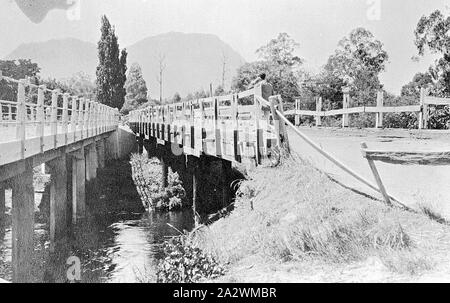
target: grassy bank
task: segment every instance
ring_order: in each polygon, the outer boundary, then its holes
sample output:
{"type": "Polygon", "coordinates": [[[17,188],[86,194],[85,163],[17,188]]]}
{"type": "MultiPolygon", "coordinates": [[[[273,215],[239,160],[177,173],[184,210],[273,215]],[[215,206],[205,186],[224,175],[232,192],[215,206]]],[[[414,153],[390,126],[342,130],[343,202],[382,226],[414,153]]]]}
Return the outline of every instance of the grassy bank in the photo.
{"type": "Polygon", "coordinates": [[[212,255],[222,264],[227,264],[227,274],[219,280],[227,282],[291,282],[314,281],[405,281],[415,280],[429,276],[450,277],[448,249],[450,249],[450,228],[431,220],[425,216],[387,207],[380,202],[357,194],[340,186],[305,162],[289,159],[283,166],[276,168],[261,168],[250,174],[250,179],[242,183],[236,201],[236,209],[227,217],[197,232],[193,241],[204,251],[212,255]]]}

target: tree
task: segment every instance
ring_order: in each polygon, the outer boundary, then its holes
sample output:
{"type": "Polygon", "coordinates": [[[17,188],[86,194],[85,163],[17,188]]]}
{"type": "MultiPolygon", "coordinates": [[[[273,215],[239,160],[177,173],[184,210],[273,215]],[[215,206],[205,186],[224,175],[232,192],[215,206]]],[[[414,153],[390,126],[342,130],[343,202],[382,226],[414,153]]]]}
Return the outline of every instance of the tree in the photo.
{"type": "Polygon", "coordinates": [[[434,93],[444,97],[450,96],[450,16],[445,17],[440,10],[436,10],[428,16],[422,16],[417,25],[415,32],[415,44],[418,49],[419,55],[423,56],[428,48],[433,54],[442,54],[442,58],[438,59],[433,66],[431,66],[429,71],[437,81],[434,93]]]}
{"type": "Polygon", "coordinates": [[[286,102],[294,102],[293,98],[299,94],[298,73],[291,70],[287,70],[280,75],[279,71],[279,67],[272,62],[266,61],[258,61],[250,63],[246,63],[238,69],[237,74],[234,78],[232,84],[232,89],[235,91],[242,91],[247,90],[250,83],[263,72],[267,75],[266,81],[273,86],[274,92],[281,95],[286,102]]]}
{"type": "Polygon", "coordinates": [[[179,93],[177,91],[172,99],[172,103],[176,103],[181,102],[182,99],[179,93]]]}
{"type": "Polygon", "coordinates": [[[404,97],[411,97],[417,100],[420,98],[420,94],[421,88],[427,88],[431,86],[433,86],[434,83],[433,78],[430,73],[425,72],[427,73],[418,73],[413,77],[412,81],[402,87],[401,92],[401,96],[404,97]]]}
{"type": "MultiPolygon", "coordinates": [[[[350,86],[352,92],[352,96],[361,103],[366,105],[370,102],[375,102],[376,97],[376,93],[381,87],[379,79],[379,74],[385,70],[385,66],[389,58],[387,53],[383,48],[383,44],[373,36],[371,32],[363,28],[359,28],[352,30],[348,37],[344,37],[338,44],[338,46],[334,54],[330,56],[324,68],[325,78],[332,78],[346,86],[350,86]]],[[[343,87],[336,87],[337,90],[341,91],[343,87]]]]}
{"type": "Polygon", "coordinates": [[[131,66],[126,79],[125,88],[126,91],[125,102],[121,110],[122,113],[126,115],[132,110],[136,109],[143,104],[147,102],[147,98],[148,90],[145,81],[143,77],[142,70],[139,64],[135,63],[131,65],[131,66]]]}
{"type": "MultiPolygon", "coordinates": [[[[40,71],[38,64],[32,62],[31,60],[20,59],[18,60],[0,60],[0,69],[3,75],[17,80],[24,79],[28,77],[36,77],[40,71]]],[[[13,101],[17,99],[17,85],[16,85],[5,80],[0,80],[0,100],[6,100],[13,101]]]]}
{"type": "Polygon", "coordinates": [[[98,102],[117,108],[122,108],[124,101],[125,93],[124,86],[126,78],[126,62],[127,54],[125,50],[120,51],[117,37],[114,29],[106,16],[102,16],[101,37],[98,43],[99,60],[99,64],[97,68],[97,98],[98,102]]]}
{"type": "Polygon", "coordinates": [[[95,84],[91,79],[89,75],[83,72],[80,72],[75,74],[71,77],[63,80],[62,83],[69,90],[72,95],[81,96],[88,99],[93,100],[95,99],[95,93],[96,89],[95,84]]]}
{"type": "Polygon", "coordinates": [[[275,66],[279,67],[279,71],[280,73],[287,68],[288,69],[301,65],[303,61],[300,57],[294,55],[295,50],[299,47],[299,44],[286,33],[280,33],[276,39],[272,39],[269,43],[264,46],[260,47],[256,52],[259,57],[268,62],[275,64],[275,66]]]}

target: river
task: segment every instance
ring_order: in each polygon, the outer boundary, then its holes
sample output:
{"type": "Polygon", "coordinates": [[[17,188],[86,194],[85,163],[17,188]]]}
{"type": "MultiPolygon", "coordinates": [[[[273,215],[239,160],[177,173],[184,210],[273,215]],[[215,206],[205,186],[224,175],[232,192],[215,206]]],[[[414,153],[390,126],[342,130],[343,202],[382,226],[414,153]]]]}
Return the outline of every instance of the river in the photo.
{"type": "MultiPolygon", "coordinates": [[[[52,247],[49,240],[48,224],[44,221],[35,225],[35,247],[33,273],[33,282],[67,282],[67,271],[69,267],[66,263],[68,258],[72,256],[79,258],[81,262],[81,282],[89,283],[156,282],[156,265],[162,255],[161,244],[167,237],[175,236],[179,234],[178,230],[190,230],[194,224],[192,210],[164,213],[146,212],[143,208],[132,183],[128,162],[119,162],[100,173],[96,187],[99,191],[95,194],[90,194],[87,203],[88,216],[84,222],[69,232],[69,237],[63,241],[56,247],[52,247]]],[[[11,227],[8,222],[5,227],[0,229],[0,278],[11,281],[11,227]]]]}

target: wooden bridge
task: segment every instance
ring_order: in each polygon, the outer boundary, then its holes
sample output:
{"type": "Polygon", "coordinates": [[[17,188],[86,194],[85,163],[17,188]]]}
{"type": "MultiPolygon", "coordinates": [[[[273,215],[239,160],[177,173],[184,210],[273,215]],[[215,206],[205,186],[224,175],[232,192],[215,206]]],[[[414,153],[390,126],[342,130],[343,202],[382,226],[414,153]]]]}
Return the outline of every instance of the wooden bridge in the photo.
{"type": "Polygon", "coordinates": [[[129,122],[132,129],[142,140],[155,140],[162,145],[171,144],[173,153],[199,157],[203,155],[217,158],[232,162],[260,165],[264,159],[272,156],[272,148],[278,145],[282,139],[282,128],[276,119],[275,108],[282,109],[281,98],[272,95],[272,87],[268,84],[259,84],[254,88],[244,92],[223,96],[218,96],[159,106],[155,106],[131,112],[129,122]]]}
{"type": "Polygon", "coordinates": [[[33,168],[45,163],[51,174],[50,207],[50,236],[52,243],[63,237],[71,220],[74,224],[85,215],[85,183],[96,178],[97,168],[105,166],[105,160],[117,158],[119,149],[118,134],[119,110],[85,99],[62,93],[58,90],[50,90],[43,86],[32,85],[28,80],[17,80],[0,75],[0,82],[9,86],[10,91],[18,91],[16,100],[0,100],[0,222],[2,222],[5,212],[5,190],[12,189],[12,261],[14,282],[29,282],[33,253],[34,215],[35,207],[33,181],[33,168]]]}

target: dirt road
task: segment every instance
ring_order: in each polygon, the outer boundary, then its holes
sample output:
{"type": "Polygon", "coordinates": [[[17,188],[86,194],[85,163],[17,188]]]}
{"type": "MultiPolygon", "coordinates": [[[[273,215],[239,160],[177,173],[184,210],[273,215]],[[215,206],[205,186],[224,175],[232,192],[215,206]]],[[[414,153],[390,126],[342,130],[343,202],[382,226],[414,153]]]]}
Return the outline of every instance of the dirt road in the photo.
{"type": "MultiPolygon", "coordinates": [[[[323,128],[312,128],[302,127],[299,129],[312,139],[328,152],[357,172],[375,184],[374,179],[367,162],[361,155],[361,142],[366,142],[369,149],[386,150],[408,150],[412,151],[441,150],[450,151],[450,131],[386,130],[378,130],[370,129],[366,130],[323,128]]],[[[415,165],[409,166],[388,164],[377,162],[377,166],[383,181],[389,193],[393,195],[409,206],[414,207],[421,205],[429,206],[446,218],[450,220],[450,166],[421,166],[415,165]]],[[[347,174],[310,147],[298,136],[290,130],[289,137],[292,150],[296,152],[303,158],[310,161],[313,165],[325,172],[344,185],[382,199],[380,195],[347,174]]]]}

